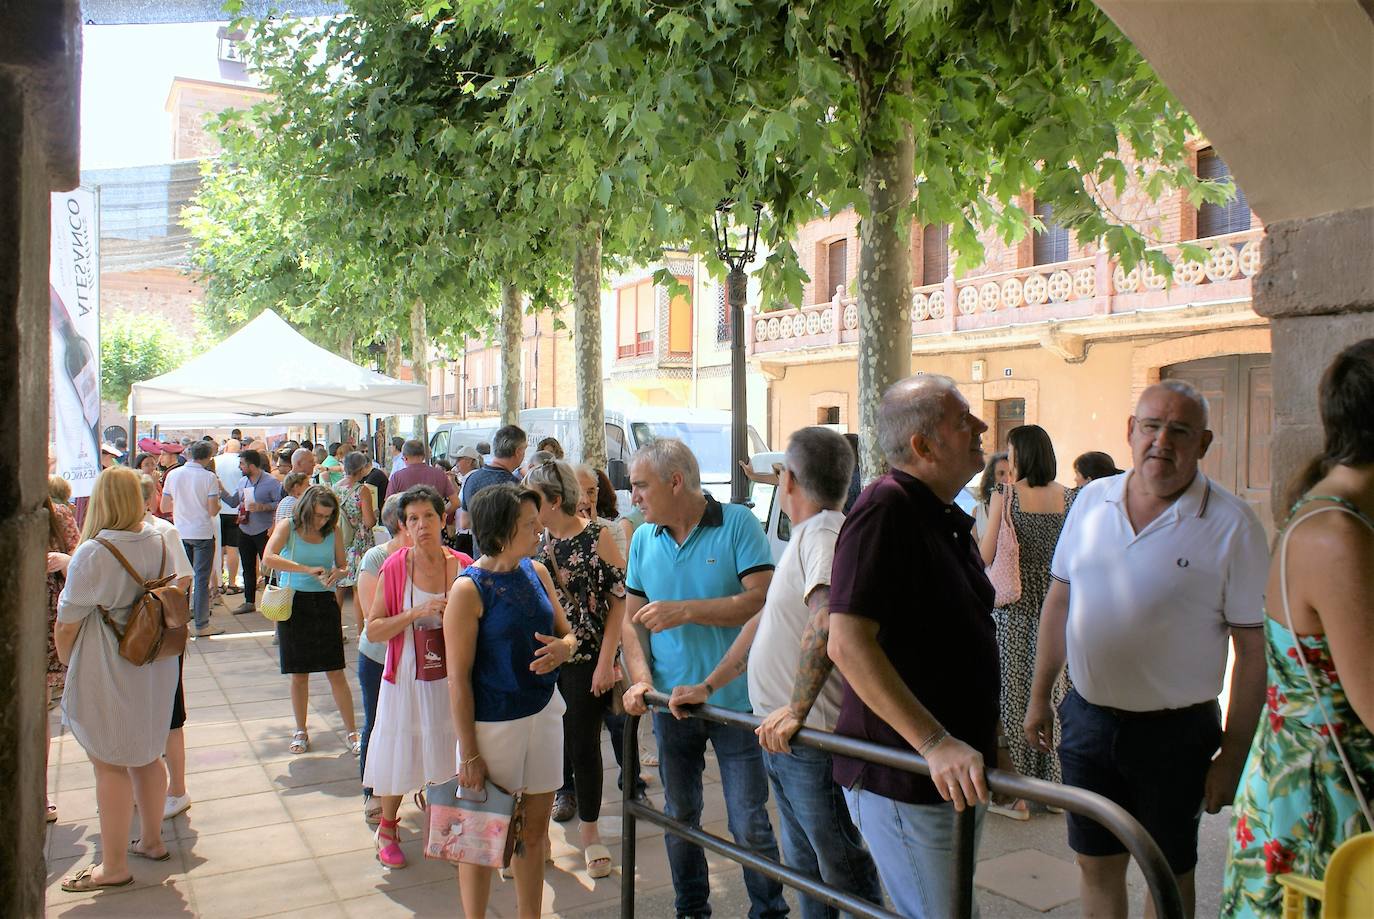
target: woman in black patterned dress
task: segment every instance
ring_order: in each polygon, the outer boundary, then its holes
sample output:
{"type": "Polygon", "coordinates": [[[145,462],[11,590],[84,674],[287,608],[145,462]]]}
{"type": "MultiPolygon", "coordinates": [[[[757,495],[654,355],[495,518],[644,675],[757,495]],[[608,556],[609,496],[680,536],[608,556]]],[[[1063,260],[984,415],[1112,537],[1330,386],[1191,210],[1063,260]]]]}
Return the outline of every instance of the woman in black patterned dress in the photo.
{"type": "MultiPolygon", "coordinates": [[[[979,545],[985,564],[991,565],[996,557],[998,532],[1008,511],[1019,548],[1020,599],[993,611],[1001,660],[1001,732],[999,740],[999,768],[1012,768],[1022,775],[1057,782],[1061,780],[1057,756],[1030,749],[1018,727],[1024,719],[1032,684],[1040,613],[1050,583],[1050,564],[1063,524],[1077,492],[1054,481],[1057,471],[1056,455],[1047,433],[1037,425],[1023,425],[1010,431],[1008,457],[1011,464],[1011,484],[998,484],[989,504],[987,528],[979,545]]],[[[1020,800],[1007,804],[994,802],[993,811],[1017,819],[1029,819],[1029,805],[1020,800]]],[[[1062,696],[1062,686],[1056,688],[1056,700],[1062,696]]]]}
{"type": "Polygon", "coordinates": [[[585,862],[591,878],[606,878],[612,869],[611,853],[601,842],[597,825],[602,797],[601,727],[611,702],[624,605],[624,560],[609,529],[576,514],[582,488],[571,466],[563,461],[548,460],[530,469],[524,483],[543,497],[539,518],[545,529],[545,540],[535,560],[543,563],[550,573],[578,644],[574,656],[559,669],[559,688],[567,707],[564,716],[565,756],[572,768],[585,862]]]}

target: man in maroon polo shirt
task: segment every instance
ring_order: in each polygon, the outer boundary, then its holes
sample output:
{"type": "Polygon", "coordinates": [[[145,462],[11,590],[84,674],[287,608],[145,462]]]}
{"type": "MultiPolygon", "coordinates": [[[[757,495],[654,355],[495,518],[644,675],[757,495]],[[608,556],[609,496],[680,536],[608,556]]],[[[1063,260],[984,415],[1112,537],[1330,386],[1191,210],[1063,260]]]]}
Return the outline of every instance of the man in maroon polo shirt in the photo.
{"type": "Polygon", "coordinates": [[[452,513],[458,504],[457,491],[452,481],[445,471],[426,462],[427,448],[423,441],[416,438],[404,441],[401,452],[405,465],[391,475],[383,498],[398,495],[416,485],[425,485],[435,489],[446,502],[446,514],[452,513]]]}
{"type": "MultiPolygon", "coordinates": [[[[954,914],[955,892],[951,870],[955,810],[988,802],[983,762],[996,760],[1000,667],[991,609],[994,595],[972,536],[973,520],[952,502],[962,487],[984,462],[980,436],[987,430],[948,376],[924,375],[900,381],[883,394],[878,437],[892,471],[876,479],[856,501],[840,532],[835,548],[830,599],[829,655],[847,681],[835,732],[921,753],[930,765],[932,778],[836,755],[833,772],[897,911],[906,916],[940,919],[954,914]]],[[[984,808],[979,805],[975,819],[980,834],[984,808]]]]}

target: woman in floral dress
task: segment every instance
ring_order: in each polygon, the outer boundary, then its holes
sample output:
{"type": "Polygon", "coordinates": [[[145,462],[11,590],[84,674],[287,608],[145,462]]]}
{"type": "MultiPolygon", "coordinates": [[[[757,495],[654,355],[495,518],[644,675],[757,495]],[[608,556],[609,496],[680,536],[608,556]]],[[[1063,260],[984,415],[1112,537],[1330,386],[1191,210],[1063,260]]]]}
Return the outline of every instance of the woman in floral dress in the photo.
{"type": "Polygon", "coordinates": [[[341,607],[343,602],[343,589],[356,586],[359,567],[365,555],[375,544],[373,529],[377,519],[373,493],[362,478],[369,462],[363,453],[355,452],[344,457],[344,476],[333,488],[339,502],[340,512],[348,526],[349,540],[345,547],[345,556],[348,573],[339,583],[336,593],[341,607]]]}
{"type": "Polygon", "coordinates": [[[582,489],[570,464],[552,459],[533,468],[525,478],[525,485],[537,491],[543,499],[538,518],[545,529],[544,544],[536,558],[549,572],[578,643],[576,653],[559,669],[559,688],[567,706],[564,716],[565,756],[572,769],[585,863],[591,878],[607,878],[612,868],[611,852],[602,844],[597,826],[602,798],[601,730],[616,681],[615,666],[624,608],[624,561],[609,528],[576,515],[582,489]]]}
{"type": "Polygon", "coordinates": [[[1266,639],[1268,674],[1266,705],[1234,803],[1231,841],[1220,910],[1224,917],[1279,917],[1283,895],[1277,876],[1291,871],[1321,880],[1333,852],[1348,838],[1374,828],[1369,804],[1374,801],[1374,695],[1374,617],[1369,599],[1374,596],[1374,339],[1365,339],[1341,353],[1324,375],[1319,392],[1327,446],[1299,480],[1300,494],[1272,564],[1267,589],[1266,639]]]}
{"type": "MultiPolygon", "coordinates": [[[[1002,745],[999,751],[999,768],[1012,768],[1019,774],[1059,783],[1060,771],[1057,755],[1033,750],[1017,727],[1024,721],[1033,681],[1040,612],[1050,585],[1050,564],[1064,523],[1078,489],[1068,489],[1056,482],[1057,460],[1049,435],[1039,425],[1023,425],[1010,431],[1007,457],[1011,467],[1010,482],[997,484],[989,502],[987,527],[979,541],[984,564],[991,565],[996,557],[998,531],[1009,513],[1019,549],[1020,599],[993,610],[1002,668],[1001,699],[1002,745]]],[[[1029,819],[1030,809],[1025,801],[994,801],[992,811],[1019,820],[1029,819]]],[[[1065,694],[1062,677],[1054,695],[1056,703],[1065,694]]]]}
{"type": "Polygon", "coordinates": [[[64,504],[57,504],[48,499],[49,531],[47,564],[48,610],[48,656],[47,679],[50,703],[55,703],[62,695],[65,667],[58,659],[53,637],[53,626],[56,620],[58,598],[65,584],[67,564],[79,541],[79,532],[71,509],[64,504]]]}

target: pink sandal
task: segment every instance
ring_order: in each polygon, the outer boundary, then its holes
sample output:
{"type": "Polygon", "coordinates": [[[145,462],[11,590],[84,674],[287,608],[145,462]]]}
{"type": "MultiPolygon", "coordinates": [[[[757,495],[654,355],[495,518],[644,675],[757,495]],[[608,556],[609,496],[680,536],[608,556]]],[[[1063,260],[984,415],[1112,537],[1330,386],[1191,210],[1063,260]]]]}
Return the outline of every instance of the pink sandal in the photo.
{"type": "Polygon", "coordinates": [[[399,844],[399,818],[391,820],[381,817],[374,835],[374,842],[377,848],[376,857],[383,866],[389,869],[398,869],[407,867],[407,862],[399,844]]]}

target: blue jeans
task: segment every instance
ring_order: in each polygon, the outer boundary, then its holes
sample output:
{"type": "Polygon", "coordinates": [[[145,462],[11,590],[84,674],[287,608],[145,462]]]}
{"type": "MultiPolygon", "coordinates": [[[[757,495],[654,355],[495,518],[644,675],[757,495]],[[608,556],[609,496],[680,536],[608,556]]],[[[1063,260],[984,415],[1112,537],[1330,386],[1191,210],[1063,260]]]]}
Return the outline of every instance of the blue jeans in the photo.
{"type": "MultiPolygon", "coordinates": [[[[360,766],[360,778],[364,775],[370,737],[375,723],[377,707],[384,666],[360,652],[357,663],[357,675],[362,695],[364,719],[361,735],[359,762],[360,766]]],[[[364,785],[364,795],[371,795],[372,790],[364,785]]]]}
{"type": "MultiPolygon", "coordinates": [[[[943,919],[954,914],[954,826],[955,812],[952,804],[919,805],[900,802],[863,790],[857,786],[853,789],[844,789],[844,795],[854,822],[868,845],[895,911],[910,919],[943,919]]],[[[981,835],[985,807],[980,805],[975,808],[975,850],[981,835]]],[[[975,902],[974,917],[979,914],[975,902]]]]}
{"type": "MultiPolygon", "coordinates": [[[[768,781],[757,739],[751,731],[697,719],[679,720],[657,710],[652,717],[660,754],[660,774],[665,792],[665,814],[698,829],[703,806],[703,776],[707,741],[711,743],[718,762],[725,799],[729,829],[736,843],[776,862],[780,857],[767,812],[768,781]]],[[[667,853],[675,891],[675,909],[678,917],[710,917],[708,867],[703,849],[670,833],[665,833],[667,853]]],[[[751,902],[749,919],[771,919],[788,915],[781,884],[746,869],[743,879],[751,902]]]]}
{"type": "Polygon", "coordinates": [[[182,539],[193,568],[192,608],[195,627],[199,629],[207,627],[210,620],[210,598],[209,594],[215,551],[215,540],[211,539],[182,539]]]}
{"type": "MultiPolygon", "coordinates": [[[[764,752],[764,760],[777,803],[784,860],[787,865],[844,891],[879,905],[883,902],[876,866],[852,820],[840,788],[832,777],[832,759],[827,752],[795,745],[790,753],[764,752]]],[[[841,914],[834,907],[802,895],[800,902],[802,919],[834,919],[841,914]]]]}

